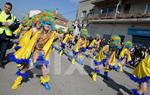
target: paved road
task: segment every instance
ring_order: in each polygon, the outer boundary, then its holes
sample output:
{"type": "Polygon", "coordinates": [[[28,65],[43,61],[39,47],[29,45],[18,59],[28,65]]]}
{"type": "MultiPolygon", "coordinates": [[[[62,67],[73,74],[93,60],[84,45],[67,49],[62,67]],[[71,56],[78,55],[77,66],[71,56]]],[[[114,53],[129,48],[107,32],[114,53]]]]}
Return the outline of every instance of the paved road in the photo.
{"type": "Polygon", "coordinates": [[[132,71],[132,69],[128,68],[126,68],[124,73],[120,73],[115,71],[110,72],[110,77],[109,81],[104,79],[103,79],[101,75],[98,76],[97,81],[97,82],[92,81],[90,76],[89,75],[89,74],[92,70],[92,64],[91,59],[89,59],[85,58],[84,63],[84,65],[81,65],[77,63],[73,65],[71,63],[68,59],[67,61],[67,57],[64,55],[60,57],[57,52],[58,51],[56,51],[52,53],[50,59],[51,64],[49,66],[49,71],[51,76],[51,80],[49,83],[51,84],[52,88],[52,90],[51,91],[47,91],[40,85],[39,80],[39,79],[35,77],[29,81],[25,83],[22,84],[19,89],[15,90],[11,90],[11,85],[12,83],[16,77],[15,73],[17,68],[16,67],[15,63],[11,62],[7,64],[5,69],[1,69],[0,67],[0,95],[129,95],[129,89],[134,88],[137,86],[137,85],[128,78],[129,73],[133,72],[132,71]]]}

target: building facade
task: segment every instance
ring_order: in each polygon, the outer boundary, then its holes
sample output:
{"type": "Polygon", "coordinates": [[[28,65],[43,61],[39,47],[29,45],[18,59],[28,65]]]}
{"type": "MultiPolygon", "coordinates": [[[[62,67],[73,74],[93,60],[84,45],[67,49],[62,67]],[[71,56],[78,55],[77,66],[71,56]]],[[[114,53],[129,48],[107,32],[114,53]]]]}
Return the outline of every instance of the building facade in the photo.
{"type": "Polygon", "coordinates": [[[87,23],[84,21],[87,21],[88,14],[89,14],[91,9],[93,9],[94,5],[92,4],[92,0],[80,0],[79,2],[79,6],[77,14],[77,20],[81,27],[82,26],[85,24],[87,23]]]}
{"type": "MultiPolygon", "coordinates": [[[[150,46],[150,0],[91,0],[91,4],[95,5],[91,7],[93,7],[93,8],[89,10],[89,14],[88,12],[86,17],[88,24],[88,26],[87,27],[92,36],[95,36],[97,34],[99,34],[106,39],[109,39],[111,35],[116,34],[120,35],[122,39],[122,41],[126,40],[130,40],[134,43],[144,45],[150,46]]],[[[80,3],[84,4],[81,2],[80,2],[80,3]]]]}

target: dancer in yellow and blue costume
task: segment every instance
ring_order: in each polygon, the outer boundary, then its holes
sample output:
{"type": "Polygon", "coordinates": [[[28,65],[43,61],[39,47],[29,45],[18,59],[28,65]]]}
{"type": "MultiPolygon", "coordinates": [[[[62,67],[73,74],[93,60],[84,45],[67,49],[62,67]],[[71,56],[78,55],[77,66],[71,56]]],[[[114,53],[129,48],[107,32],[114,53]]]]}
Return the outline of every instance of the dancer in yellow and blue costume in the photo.
{"type": "MultiPolygon", "coordinates": [[[[16,73],[18,77],[17,77],[12,86],[12,89],[17,89],[24,79],[28,79],[29,78],[29,74],[30,73],[26,72],[32,68],[36,68],[36,66],[41,66],[42,76],[40,76],[40,83],[46,88],[44,89],[50,90],[50,86],[49,86],[48,82],[50,78],[48,74],[47,68],[49,63],[48,60],[50,55],[51,49],[52,44],[55,38],[57,37],[58,33],[49,31],[54,30],[53,23],[52,25],[52,20],[48,20],[51,18],[43,17],[39,19],[40,25],[41,30],[38,31],[33,33],[34,32],[30,30],[29,33],[29,35],[31,31],[31,34],[29,38],[30,38],[26,45],[23,46],[19,49],[13,54],[9,57],[18,64],[19,69],[16,73]]],[[[38,27],[38,23],[34,23],[37,25],[38,27]]],[[[29,36],[28,34],[27,38],[29,36]]]]}
{"type": "Polygon", "coordinates": [[[93,39],[92,41],[87,48],[89,49],[93,49],[95,47],[96,39],[93,39]]]}
{"type": "Polygon", "coordinates": [[[94,46],[92,53],[93,51],[93,57],[95,60],[95,58],[99,51],[101,40],[100,36],[98,34],[96,37],[95,48],[94,46]]]}
{"type": "Polygon", "coordinates": [[[97,73],[100,73],[100,68],[102,68],[102,65],[106,62],[107,58],[108,55],[106,55],[109,50],[109,45],[105,45],[99,52],[95,59],[94,60],[95,68],[93,73],[92,71],[92,80],[95,81],[96,81],[97,73]]]}
{"type": "Polygon", "coordinates": [[[120,67],[117,63],[116,56],[116,51],[121,48],[121,42],[120,44],[121,40],[120,36],[116,35],[115,35],[111,37],[111,42],[109,44],[109,53],[107,61],[104,63],[104,78],[107,79],[108,79],[108,72],[112,70],[117,70],[118,72],[118,68],[120,71],[120,67]]]}
{"type": "Polygon", "coordinates": [[[72,49],[73,49],[73,47],[75,44],[74,40],[75,42],[75,38],[72,32],[71,33],[69,43],[69,48],[72,49]]]}
{"type": "Polygon", "coordinates": [[[59,53],[60,55],[61,56],[63,52],[66,47],[66,44],[69,42],[71,35],[69,32],[68,34],[64,35],[64,38],[62,42],[61,43],[61,48],[59,53]]]}
{"type": "Polygon", "coordinates": [[[72,64],[75,64],[75,60],[78,56],[79,51],[81,42],[82,42],[82,38],[79,38],[72,51],[73,53],[72,64]]]}
{"type": "Polygon", "coordinates": [[[141,61],[137,66],[137,68],[136,66],[133,72],[134,73],[130,75],[130,79],[133,80],[133,81],[138,83],[139,84],[139,88],[137,89],[133,89],[130,91],[134,94],[132,95],[144,95],[144,92],[145,94],[148,90],[148,84],[149,86],[148,82],[150,81],[150,55],[149,55],[141,61]]]}
{"type": "Polygon", "coordinates": [[[12,87],[12,89],[17,89],[19,86],[22,80],[29,78],[29,75],[27,71],[30,69],[35,67],[35,69],[38,65],[38,67],[40,66],[42,72],[42,76],[40,76],[40,83],[48,90],[50,90],[50,86],[49,86],[48,82],[50,78],[48,74],[48,70],[47,70],[49,62],[48,61],[50,54],[51,50],[51,46],[54,39],[57,35],[57,33],[54,32],[50,33],[50,35],[45,44],[44,43],[43,41],[47,39],[44,39],[38,40],[39,42],[38,44],[36,41],[35,48],[32,52],[33,52],[28,63],[26,63],[20,64],[24,67],[23,68],[18,70],[16,74],[18,75],[17,79],[15,81],[12,87]],[[18,76],[20,79],[21,80],[18,80],[18,76]]]}
{"type": "Polygon", "coordinates": [[[123,71],[122,66],[123,66],[128,63],[131,64],[133,63],[131,59],[131,55],[130,50],[131,49],[133,45],[132,42],[128,41],[126,42],[125,43],[125,44],[119,55],[119,60],[121,64],[120,65],[121,68],[120,69],[121,73],[123,71]]]}
{"type": "Polygon", "coordinates": [[[87,45],[88,52],[88,56],[92,57],[91,56],[91,51],[94,55],[94,49],[96,46],[96,39],[94,38],[90,44],[90,41],[88,47],[87,45]]]}
{"type": "Polygon", "coordinates": [[[82,55],[86,53],[87,49],[86,50],[87,45],[87,41],[86,37],[82,37],[82,42],[81,40],[79,52],[77,56],[77,62],[82,65],[83,65],[84,56],[82,55]]]}

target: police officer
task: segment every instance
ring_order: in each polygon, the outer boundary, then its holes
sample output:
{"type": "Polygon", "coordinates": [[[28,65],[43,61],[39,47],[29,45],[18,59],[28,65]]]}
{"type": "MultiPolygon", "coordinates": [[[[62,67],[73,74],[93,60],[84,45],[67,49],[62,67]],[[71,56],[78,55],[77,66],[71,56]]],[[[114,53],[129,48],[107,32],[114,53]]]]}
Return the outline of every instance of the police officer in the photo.
{"type": "Polygon", "coordinates": [[[11,28],[15,27],[16,29],[16,25],[13,23],[17,22],[16,16],[14,16],[11,12],[13,6],[12,5],[10,2],[6,2],[4,6],[4,10],[1,10],[0,13],[0,66],[4,68],[3,59],[4,61],[6,50],[7,52],[7,49],[10,44],[10,39],[12,38],[14,29],[11,28]]]}

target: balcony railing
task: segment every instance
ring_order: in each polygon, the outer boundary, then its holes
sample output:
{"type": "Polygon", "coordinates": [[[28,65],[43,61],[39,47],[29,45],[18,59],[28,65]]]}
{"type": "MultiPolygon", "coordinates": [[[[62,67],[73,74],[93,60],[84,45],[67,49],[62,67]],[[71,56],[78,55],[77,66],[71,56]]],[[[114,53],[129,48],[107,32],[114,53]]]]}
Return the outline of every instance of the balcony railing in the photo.
{"type": "Polygon", "coordinates": [[[89,20],[94,20],[107,19],[125,19],[138,18],[150,18],[150,13],[148,14],[123,14],[117,15],[115,18],[115,13],[108,13],[106,14],[89,14],[88,19],[89,20]]]}
{"type": "Polygon", "coordinates": [[[93,20],[98,19],[110,19],[114,18],[115,14],[114,13],[111,13],[107,14],[89,14],[88,19],[95,19],[93,20]]]}

